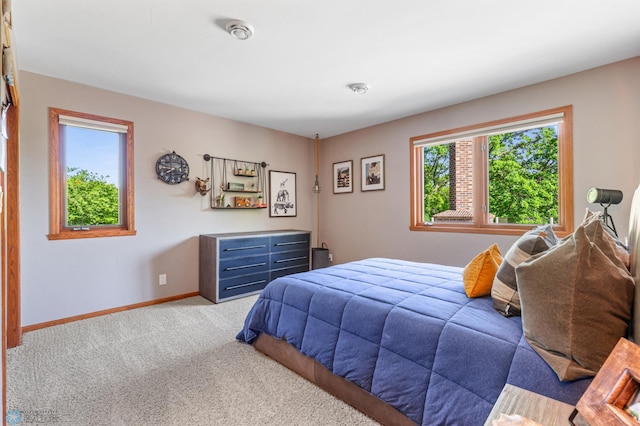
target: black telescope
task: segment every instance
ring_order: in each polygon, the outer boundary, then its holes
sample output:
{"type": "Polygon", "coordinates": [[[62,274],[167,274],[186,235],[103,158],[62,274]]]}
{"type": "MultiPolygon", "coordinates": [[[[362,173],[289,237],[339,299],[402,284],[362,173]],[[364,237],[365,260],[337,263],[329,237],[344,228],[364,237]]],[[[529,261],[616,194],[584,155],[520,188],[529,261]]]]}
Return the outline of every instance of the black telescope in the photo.
{"type": "Polygon", "coordinates": [[[601,219],[605,226],[612,230],[616,237],[618,236],[612,217],[608,213],[608,207],[613,204],[619,204],[623,198],[623,193],[619,190],[595,188],[590,188],[587,194],[587,201],[590,203],[599,203],[604,209],[601,219]]]}
{"type": "Polygon", "coordinates": [[[623,193],[619,190],[603,189],[594,187],[589,190],[587,194],[587,201],[590,203],[598,203],[604,205],[618,204],[622,201],[623,197],[623,193]]]}

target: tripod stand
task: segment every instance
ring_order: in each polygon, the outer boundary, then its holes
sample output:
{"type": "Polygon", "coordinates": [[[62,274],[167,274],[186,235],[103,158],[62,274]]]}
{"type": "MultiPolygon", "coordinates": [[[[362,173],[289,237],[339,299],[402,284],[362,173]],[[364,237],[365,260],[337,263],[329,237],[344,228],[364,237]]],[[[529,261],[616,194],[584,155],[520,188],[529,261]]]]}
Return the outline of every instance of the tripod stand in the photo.
{"type": "Polygon", "coordinates": [[[610,203],[606,205],[602,204],[600,204],[603,208],[603,213],[601,219],[604,225],[606,226],[613,231],[616,237],[618,237],[618,235],[614,224],[613,219],[608,213],[608,207],[612,204],[610,203]]]}

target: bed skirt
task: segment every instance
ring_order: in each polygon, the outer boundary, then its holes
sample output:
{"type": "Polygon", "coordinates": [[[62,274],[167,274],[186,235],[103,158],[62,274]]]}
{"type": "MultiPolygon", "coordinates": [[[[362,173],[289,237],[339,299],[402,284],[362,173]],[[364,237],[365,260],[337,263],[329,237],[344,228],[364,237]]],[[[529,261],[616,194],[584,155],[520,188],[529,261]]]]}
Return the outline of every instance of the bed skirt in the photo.
{"type": "Polygon", "coordinates": [[[398,410],[354,384],[345,379],[334,374],[321,364],[315,360],[302,354],[293,346],[283,340],[277,339],[265,333],[261,333],[253,345],[257,351],[258,350],[311,382],[322,389],[384,425],[416,425],[398,410]]]}

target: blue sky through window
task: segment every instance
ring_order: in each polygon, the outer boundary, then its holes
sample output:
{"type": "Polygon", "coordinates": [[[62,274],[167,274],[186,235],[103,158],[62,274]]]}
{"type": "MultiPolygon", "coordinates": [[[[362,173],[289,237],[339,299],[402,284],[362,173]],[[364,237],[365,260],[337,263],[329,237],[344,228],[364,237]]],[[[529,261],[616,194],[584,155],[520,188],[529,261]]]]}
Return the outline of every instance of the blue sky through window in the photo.
{"type": "Polygon", "coordinates": [[[108,183],[112,183],[119,187],[119,168],[120,157],[119,148],[120,134],[113,132],[65,125],[65,145],[64,158],[65,166],[87,170],[103,176],[108,183]]]}

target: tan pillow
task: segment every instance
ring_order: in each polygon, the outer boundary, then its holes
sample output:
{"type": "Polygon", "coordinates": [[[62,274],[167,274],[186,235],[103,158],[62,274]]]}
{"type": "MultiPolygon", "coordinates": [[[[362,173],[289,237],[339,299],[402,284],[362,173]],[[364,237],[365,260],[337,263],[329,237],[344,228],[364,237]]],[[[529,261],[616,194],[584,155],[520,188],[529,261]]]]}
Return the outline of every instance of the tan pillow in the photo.
{"type": "Polygon", "coordinates": [[[497,244],[493,245],[476,256],[463,270],[463,281],[466,294],[470,298],[480,297],[490,295],[493,282],[498,268],[502,262],[502,257],[497,244]]]}
{"type": "MultiPolygon", "coordinates": [[[[602,226],[605,238],[612,246],[616,255],[622,262],[629,271],[630,269],[630,253],[628,249],[608,227],[602,226]]],[[[601,221],[602,215],[600,212],[592,212],[587,207],[585,216],[582,223],[585,227],[594,221],[601,221]]]]}
{"type": "Polygon", "coordinates": [[[565,238],[555,247],[520,264],[516,269],[518,289],[522,306],[522,320],[525,337],[534,350],[547,362],[561,380],[568,381],[595,375],[619,339],[625,335],[631,316],[634,293],[634,283],[628,271],[616,256],[606,238],[600,221],[595,221],[585,229],[581,224],[572,235],[565,238]]]}
{"type": "Polygon", "coordinates": [[[504,257],[504,260],[496,273],[491,292],[494,307],[504,316],[520,315],[520,300],[518,295],[515,268],[522,262],[534,255],[545,251],[556,244],[558,240],[551,225],[541,225],[527,232],[518,239],[511,247],[504,257]]]}

